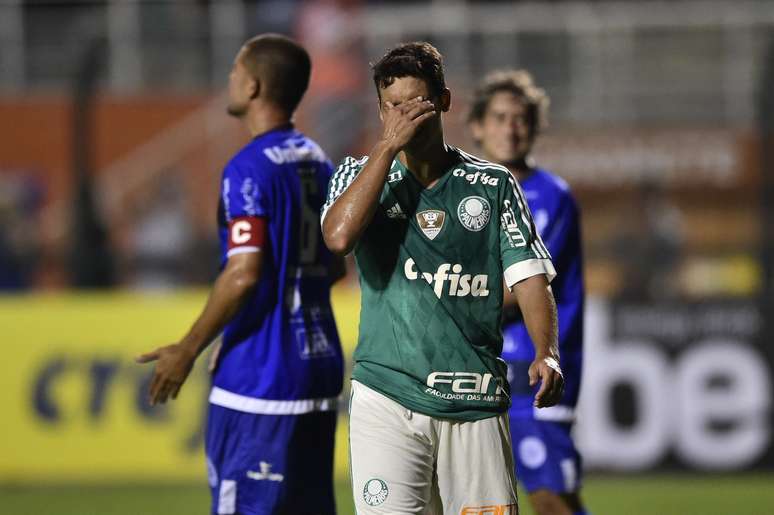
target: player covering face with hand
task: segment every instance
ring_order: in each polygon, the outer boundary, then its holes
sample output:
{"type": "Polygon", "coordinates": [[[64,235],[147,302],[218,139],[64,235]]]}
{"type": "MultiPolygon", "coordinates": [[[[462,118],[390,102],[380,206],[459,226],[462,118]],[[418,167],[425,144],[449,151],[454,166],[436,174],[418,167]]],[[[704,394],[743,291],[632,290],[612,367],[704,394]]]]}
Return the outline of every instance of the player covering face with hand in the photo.
{"type": "Polygon", "coordinates": [[[295,42],[281,35],[266,34],[247,41],[237,55],[229,79],[229,114],[241,120],[253,139],[228,162],[222,175],[218,220],[221,249],[221,270],[202,313],[181,341],[138,357],[139,362],[156,362],[149,396],[153,405],[177,396],[197,357],[218,334],[222,335],[215,360],[206,434],[206,451],[213,514],[335,514],[333,491],[333,450],[338,401],[342,385],[342,355],[330,304],[330,285],[343,274],[343,263],[326,248],[320,235],[319,214],[333,167],[318,145],[293,127],[292,116],[307,87],[311,65],[307,52],[295,42]]]}
{"type": "MultiPolygon", "coordinates": [[[[539,349],[519,312],[505,324],[503,358],[508,362],[512,401],[509,412],[517,479],[527,488],[532,506],[538,515],[586,515],[580,499],[581,459],[570,434],[580,386],[583,345],[583,316],[584,294],[579,214],[577,205],[567,184],[555,175],[534,165],[529,157],[534,141],[545,122],[548,98],[543,90],[536,87],[530,74],[523,70],[508,70],[490,73],[476,89],[469,118],[471,131],[486,158],[507,167],[524,191],[538,231],[549,250],[558,275],[552,286],[558,308],[560,362],[565,381],[565,392],[556,407],[535,410],[532,400],[537,388],[527,382],[525,376],[539,349]]],[[[506,301],[516,302],[511,296],[506,301]]]]}
{"type": "Polygon", "coordinates": [[[557,359],[555,306],[549,283],[555,274],[551,259],[536,231],[521,190],[506,169],[445,144],[441,116],[451,108],[451,94],[445,85],[441,55],[428,43],[408,43],[392,49],[372,67],[383,133],[367,157],[344,159],[331,180],[322,216],[323,237],[330,250],[340,255],[354,252],[359,271],[362,296],[359,342],[355,351],[350,409],[350,447],[353,493],[358,513],[518,513],[507,412],[510,401],[506,364],[499,357],[502,347],[500,325],[504,284],[514,291],[538,350],[527,374],[540,387],[533,401],[539,407],[554,405],[561,396],[563,382],[557,359]]]}

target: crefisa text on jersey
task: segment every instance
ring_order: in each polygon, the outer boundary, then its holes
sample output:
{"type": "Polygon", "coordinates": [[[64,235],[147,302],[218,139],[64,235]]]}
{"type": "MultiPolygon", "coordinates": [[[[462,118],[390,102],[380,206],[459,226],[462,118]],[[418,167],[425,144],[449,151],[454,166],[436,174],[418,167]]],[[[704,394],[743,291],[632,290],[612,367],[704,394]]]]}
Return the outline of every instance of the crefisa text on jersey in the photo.
{"type": "Polygon", "coordinates": [[[452,175],[455,177],[463,177],[472,185],[479,183],[490,186],[497,186],[500,179],[492,176],[484,172],[478,171],[469,174],[467,171],[458,168],[453,171],[452,175]]]}
{"type": "MultiPolygon", "coordinates": [[[[469,295],[476,297],[486,297],[490,294],[487,288],[488,280],[488,276],[484,274],[473,275],[469,274],[461,274],[462,270],[462,264],[454,264],[444,263],[439,265],[435,273],[432,274],[427,272],[421,273],[422,278],[429,284],[433,286],[434,293],[440,299],[444,291],[444,286],[447,280],[449,281],[448,295],[451,296],[463,297],[469,295]]],[[[411,257],[404,263],[404,274],[406,278],[412,281],[418,280],[420,276],[420,272],[416,269],[416,263],[411,257]]]]}

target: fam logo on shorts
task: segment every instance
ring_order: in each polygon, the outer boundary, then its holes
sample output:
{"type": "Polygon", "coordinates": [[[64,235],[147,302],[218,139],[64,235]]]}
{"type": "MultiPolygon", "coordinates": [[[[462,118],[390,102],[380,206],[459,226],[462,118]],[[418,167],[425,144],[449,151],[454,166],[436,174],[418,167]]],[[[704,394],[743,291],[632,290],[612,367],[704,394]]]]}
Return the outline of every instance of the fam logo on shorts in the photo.
{"type": "Polygon", "coordinates": [[[518,509],[517,504],[509,504],[505,505],[491,505],[471,507],[463,507],[460,515],[518,515],[518,509]]]}
{"type": "Polygon", "coordinates": [[[389,493],[387,485],[383,480],[376,478],[366,481],[363,491],[363,498],[366,504],[370,506],[378,506],[385,502],[389,493]]]}
{"type": "Polygon", "coordinates": [[[459,221],[464,227],[470,231],[477,232],[482,230],[488,223],[490,218],[491,210],[489,203],[485,198],[478,196],[470,196],[463,199],[458,206],[457,212],[459,221]]]}
{"type": "Polygon", "coordinates": [[[445,212],[438,210],[425,210],[416,214],[416,218],[420,228],[425,235],[431,240],[434,240],[435,238],[440,232],[443,226],[445,219],[445,212]]]}

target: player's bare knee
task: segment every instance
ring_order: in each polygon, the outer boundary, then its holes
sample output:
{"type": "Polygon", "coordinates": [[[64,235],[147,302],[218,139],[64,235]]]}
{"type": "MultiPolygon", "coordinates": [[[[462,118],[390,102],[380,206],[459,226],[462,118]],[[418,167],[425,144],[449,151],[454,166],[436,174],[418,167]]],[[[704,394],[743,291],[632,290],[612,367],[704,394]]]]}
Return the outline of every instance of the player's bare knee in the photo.
{"type": "Polygon", "coordinates": [[[563,500],[561,496],[553,492],[544,489],[535,491],[529,495],[530,504],[537,515],[572,515],[572,511],[563,500]]]}

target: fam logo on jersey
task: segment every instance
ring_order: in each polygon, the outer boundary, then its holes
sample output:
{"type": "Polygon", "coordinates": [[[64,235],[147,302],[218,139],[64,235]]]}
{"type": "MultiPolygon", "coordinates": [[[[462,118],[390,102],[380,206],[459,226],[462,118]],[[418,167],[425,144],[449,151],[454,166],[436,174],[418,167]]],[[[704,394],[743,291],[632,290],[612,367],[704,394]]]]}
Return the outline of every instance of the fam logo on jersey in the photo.
{"type": "Polygon", "coordinates": [[[395,171],[391,171],[388,175],[387,182],[391,183],[397,182],[403,179],[403,175],[401,170],[393,170],[395,171]]]}
{"type": "MultiPolygon", "coordinates": [[[[495,394],[489,398],[483,400],[499,400],[501,395],[506,393],[502,385],[504,378],[496,378],[490,373],[481,374],[476,372],[460,372],[446,371],[442,372],[436,371],[429,374],[426,380],[427,386],[431,389],[437,390],[437,385],[450,385],[451,391],[455,394],[488,394],[490,385],[496,385],[495,394]]],[[[481,396],[469,395],[467,400],[482,400],[481,396]]],[[[463,397],[447,397],[450,398],[457,398],[461,399],[463,397]]]]}
{"type": "Polygon", "coordinates": [[[478,171],[472,173],[468,173],[462,169],[455,169],[452,174],[455,177],[461,177],[467,180],[472,185],[479,183],[490,186],[497,186],[499,183],[499,178],[495,178],[484,172],[478,171]]]}
{"type": "Polygon", "coordinates": [[[492,505],[469,507],[463,507],[460,515],[518,515],[518,508],[516,504],[510,504],[506,505],[492,505]]]}
{"type": "Polygon", "coordinates": [[[463,199],[458,206],[457,212],[459,221],[467,230],[475,232],[481,231],[488,223],[490,218],[491,210],[489,203],[485,198],[477,196],[470,196],[463,199]]]}
{"type": "MultiPolygon", "coordinates": [[[[470,295],[474,297],[486,297],[490,294],[487,288],[488,278],[486,274],[471,275],[462,273],[463,269],[461,264],[441,263],[434,274],[427,272],[421,273],[421,278],[431,285],[436,296],[440,299],[448,282],[449,286],[446,292],[450,296],[464,297],[470,295]]],[[[404,262],[404,274],[407,279],[414,281],[420,279],[420,274],[412,257],[404,262]]]]}
{"type": "Polygon", "coordinates": [[[524,236],[518,225],[515,212],[514,213],[511,201],[506,199],[504,202],[503,211],[501,216],[502,228],[505,233],[511,247],[521,247],[527,245],[527,241],[524,236]]]}
{"type": "Polygon", "coordinates": [[[382,479],[374,478],[366,481],[363,491],[363,498],[366,504],[370,506],[377,506],[383,504],[388,497],[389,491],[386,483],[382,479]]]}
{"type": "Polygon", "coordinates": [[[445,219],[445,212],[438,210],[425,210],[416,214],[416,218],[418,222],[419,226],[422,231],[430,240],[434,240],[437,235],[441,232],[445,219]]]}

